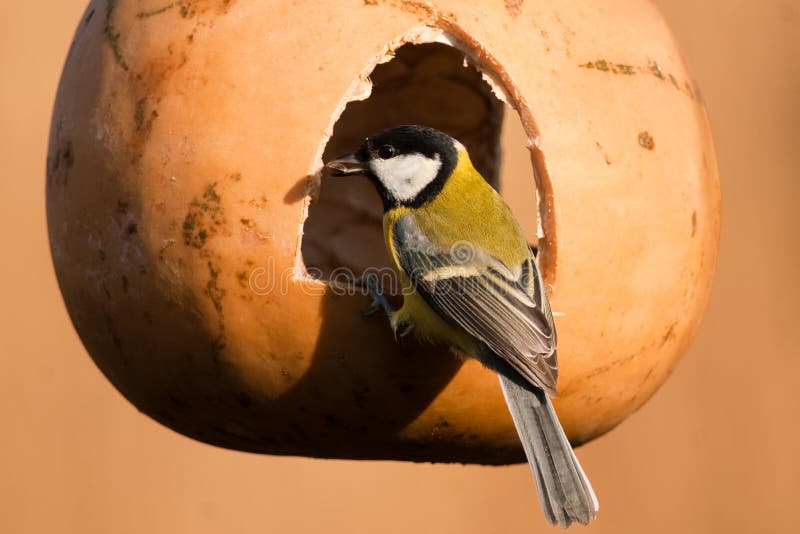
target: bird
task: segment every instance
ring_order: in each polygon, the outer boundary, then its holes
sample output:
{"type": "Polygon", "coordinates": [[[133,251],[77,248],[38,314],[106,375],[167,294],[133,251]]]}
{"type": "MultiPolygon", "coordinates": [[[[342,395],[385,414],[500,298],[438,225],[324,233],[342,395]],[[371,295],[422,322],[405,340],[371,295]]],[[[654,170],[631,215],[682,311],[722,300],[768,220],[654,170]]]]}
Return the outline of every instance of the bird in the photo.
{"type": "Polygon", "coordinates": [[[403,305],[395,311],[373,276],[359,281],[373,299],[367,314],[384,309],[395,337],[413,333],[426,342],[446,345],[457,355],[475,358],[499,375],[500,385],[532,471],[543,511],[549,523],[566,528],[575,522],[586,524],[597,517],[598,500],[560,424],[549,397],[555,396],[558,372],[556,331],[548,296],[533,252],[508,205],[475,169],[463,144],[441,130],[419,125],[400,125],[368,137],[357,150],[327,162],[332,176],[364,176],[376,187],[384,206],[383,230],[386,247],[402,286],[403,305]]]}

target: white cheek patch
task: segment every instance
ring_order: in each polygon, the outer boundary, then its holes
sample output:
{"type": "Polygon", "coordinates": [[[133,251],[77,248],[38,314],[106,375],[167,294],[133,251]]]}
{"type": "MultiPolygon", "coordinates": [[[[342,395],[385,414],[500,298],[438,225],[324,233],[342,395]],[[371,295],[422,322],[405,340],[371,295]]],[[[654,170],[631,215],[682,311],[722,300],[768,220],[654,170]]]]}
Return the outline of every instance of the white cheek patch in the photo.
{"type": "Polygon", "coordinates": [[[371,170],[389,192],[399,201],[408,201],[413,199],[430,183],[435,179],[441,167],[442,163],[439,155],[435,154],[433,159],[418,153],[414,154],[406,154],[387,159],[374,159],[370,161],[371,170]]]}

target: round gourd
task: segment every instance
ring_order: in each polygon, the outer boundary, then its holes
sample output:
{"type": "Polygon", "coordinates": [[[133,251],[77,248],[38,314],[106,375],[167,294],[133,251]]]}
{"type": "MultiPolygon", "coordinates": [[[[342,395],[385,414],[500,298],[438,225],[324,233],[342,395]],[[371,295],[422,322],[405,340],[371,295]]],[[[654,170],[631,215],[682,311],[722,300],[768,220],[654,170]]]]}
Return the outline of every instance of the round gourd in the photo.
{"type": "Polygon", "coordinates": [[[485,177],[497,185],[503,101],[519,114],[534,168],[498,183],[502,194],[512,197],[536,180],[539,204],[531,200],[519,215],[534,236],[539,212],[539,262],[549,287],[559,335],[558,413],[569,437],[578,444],[610,430],[653,395],[685,350],[703,313],[715,264],[719,227],[719,185],[713,146],[702,101],[658,12],[647,1],[593,2],[319,0],[306,2],[93,0],[79,27],[64,70],[53,117],[47,178],[47,213],[53,261],[69,313],[86,348],[108,378],[140,410],[181,433],[212,444],[254,452],[331,457],[505,463],[525,458],[495,376],[474,361],[461,361],[446,350],[394,339],[384,320],[360,315],[369,300],[336,284],[338,266],[357,270],[384,262],[379,202],[367,183],[333,184],[322,177],[323,156],[350,149],[372,129],[410,121],[437,126],[464,140],[485,177]]]}

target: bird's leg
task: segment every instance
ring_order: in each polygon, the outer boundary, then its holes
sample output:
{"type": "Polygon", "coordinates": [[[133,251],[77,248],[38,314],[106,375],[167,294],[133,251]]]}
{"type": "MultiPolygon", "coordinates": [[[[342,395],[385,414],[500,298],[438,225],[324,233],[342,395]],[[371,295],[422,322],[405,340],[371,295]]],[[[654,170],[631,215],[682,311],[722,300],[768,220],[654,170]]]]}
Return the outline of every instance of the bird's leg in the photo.
{"type": "Polygon", "coordinates": [[[378,278],[375,274],[369,273],[353,280],[353,285],[362,289],[366,290],[372,301],[369,307],[362,312],[364,316],[368,316],[372,315],[382,308],[391,322],[394,311],[384,293],[378,282],[378,278]]]}
{"type": "Polygon", "coordinates": [[[366,290],[372,300],[370,307],[362,312],[364,316],[371,316],[382,308],[386,315],[396,339],[408,335],[412,330],[414,325],[412,319],[408,316],[395,311],[386,297],[376,275],[369,273],[352,281],[355,286],[366,290]]]}

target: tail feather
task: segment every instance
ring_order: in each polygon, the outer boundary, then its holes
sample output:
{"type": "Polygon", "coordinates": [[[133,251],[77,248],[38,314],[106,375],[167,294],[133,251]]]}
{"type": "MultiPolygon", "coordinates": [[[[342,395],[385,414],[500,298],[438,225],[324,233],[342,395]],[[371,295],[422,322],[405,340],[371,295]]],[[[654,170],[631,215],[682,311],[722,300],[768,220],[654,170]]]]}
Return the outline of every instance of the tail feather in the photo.
{"type": "Polygon", "coordinates": [[[542,507],[549,522],[565,528],[575,521],[585,525],[595,518],[598,508],[597,499],[563,431],[547,394],[540,389],[526,383],[499,375],[504,394],[536,482],[542,507]]]}

